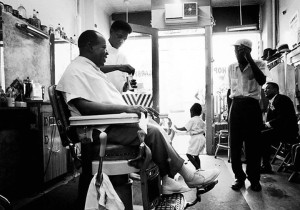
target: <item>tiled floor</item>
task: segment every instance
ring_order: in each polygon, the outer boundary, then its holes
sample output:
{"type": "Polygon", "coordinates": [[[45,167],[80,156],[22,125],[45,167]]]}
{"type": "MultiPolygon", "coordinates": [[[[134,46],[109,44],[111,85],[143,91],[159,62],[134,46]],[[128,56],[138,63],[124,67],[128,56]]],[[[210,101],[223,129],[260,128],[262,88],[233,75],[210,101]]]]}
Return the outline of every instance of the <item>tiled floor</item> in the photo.
{"type": "MultiPolygon", "coordinates": [[[[246,180],[245,187],[238,191],[233,191],[230,187],[234,179],[230,163],[228,163],[227,154],[225,150],[223,154],[221,151],[216,159],[212,156],[206,155],[200,155],[201,163],[203,169],[215,168],[215,167],[220,169],[221,173],[218,178],[219,183],[210,191],[201,196],[201,202],[187,209],[194,210],[198,209],[229,210],[250,210],[296,210],[300,209],[300,174],[294,182],[288,182],[288,178],[291,172],[274,172],[274,174],[265,175],[261,175],[262,192],[253,192],[249,187],[250,183],[246,180]]],[[[35,200],[41,200],[40,202],[36,202],[37,204],[42,203],[42,206],[41,210],[45,209],[49,210],[53,209],[57,210],[58,209],[49,207],[55,203],[70,206],[70,208],[62,208],[65,210],[74,210],[73,206],[75,201],[77,188],[77,183],[73,184],[72,183],[72,179],[66,179],[61,183],[45,192],[38,196],[33,198],[24,200],[23,203],[30,207],[30,201],[31,203],[35,200]],[[72,184],[71,185],[71,186],[63,188],[68,192],[62,192],[61,186],[72,184]],[[47,195],[49,191],[56,192],[51,194],[47,195]],[[65,195],[68,195],[68,202],[66,199],[65,195]],[[40,196],[44,199],[39,199],[40,196]]],[[[185,152],[187,148],[188,139],[181,135],[179,138],[175,138],[173,142],[173,146],[184,159],[186,159],[185,152]]],[[[139,183],[134,182],[133,189],[135,206],[134,207],[135,210],[142,209],[140,198],[141,194],[139,190],[139,183]]],[[[187,200],[190,201],[194,199],[195,192],[192,191],[184,194],[187,200]]],[[[22,207],[21,203],[16,203],[15,207],[22,207]]],[[[190,162],[186,162],[189,167],[193,167],[190,162]]],[[[278,166],[274,165],[274,171],[278,166]]],[[[183,182],[183,181],[179,176],[179,181],[183,182]]]]}
{"type": "MultiPolygon", "coordinates": [[[[292,172],[275,172],[278,167],[278,161],[273,166],[274,174],[262,174],[261,177],[262,192],[254,192],[249,188],[250,184],[247,180],[244,187],[238,192],[233,191],[230,187],[234,179],[234,176],[231,169],[231,164],[228,162],[226,150],[224,153],[220,152],[217,159],[212,156],[204,155],[200,155],[201,162],[204,169],[215,167],[218,167],[221,171],[219,178],[219,182],[213,190],[202,196],[202,202],[195,206],[195,209],[201,208],[202,209],[240,209],[263,210],[282,209],[286,210],[288,209],[292,210],[300,209],[300,175],[296,178],[294,182],[288,182],[288,178],[292,172]]],[[[183,136],[179,138],[174,138],[173,145],[176,150],[185,158],[185,149],[187,146],[183,136]]]]}

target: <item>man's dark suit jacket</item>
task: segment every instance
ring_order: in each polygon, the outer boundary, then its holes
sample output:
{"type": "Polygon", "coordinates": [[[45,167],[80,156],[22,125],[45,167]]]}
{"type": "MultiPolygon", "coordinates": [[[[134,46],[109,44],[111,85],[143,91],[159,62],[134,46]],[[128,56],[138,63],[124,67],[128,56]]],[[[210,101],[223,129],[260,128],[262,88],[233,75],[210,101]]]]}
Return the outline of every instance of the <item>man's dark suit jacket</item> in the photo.
{"type": "Polygon", "coordinates": [[[280,139],[280,141],[291,143],[295,143],[296,140],[298,135],[298,129],[297,118],[294,107],[293,103],[289,97],[285,95],[279,94],[274,98],[274,100],[271,106],[270,103],[268,107],[266,121],[270,123],[271,127],[274,128],[275,131],[280,139]]]}

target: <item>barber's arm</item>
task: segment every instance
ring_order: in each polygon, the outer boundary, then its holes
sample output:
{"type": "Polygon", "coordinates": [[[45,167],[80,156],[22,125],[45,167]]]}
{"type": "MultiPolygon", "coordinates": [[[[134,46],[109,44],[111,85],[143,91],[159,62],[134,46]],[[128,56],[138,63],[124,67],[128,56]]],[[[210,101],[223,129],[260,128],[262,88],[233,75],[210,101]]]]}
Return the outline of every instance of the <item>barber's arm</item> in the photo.
{"type": "Polygon", "coordinates": [[[252,58],[250,49],[246,48],[245,49],[245,59],[247,60],[251,67],[254,75],[254,77],[260,86],[262,86],[266,81],[266,77],[263,73],[259,68],[252,58]]]}
{"type": "Polygon", "coordinates": [[[97,115],[110,114],[129,113],[135,113],[139,115],[140,117],[141,113],[147,113],[147,110],[140,106],[118,105],[106,104],[89,101],[82,98],[75,98],[77,99],[73,99],[68,103],[73,103],[73,104],[78,110],[82,115],[97,115]]]}
{"type": "Polygon", "coordinates": [[[119,70],[119,71],[134,75],[135,71],[135,67],[134,69],[131,65],[127,64],[123,64],[125,65],[105,65],[101,67],[101,70],[105,73],[113,72],[114,71],[119,70]]]}

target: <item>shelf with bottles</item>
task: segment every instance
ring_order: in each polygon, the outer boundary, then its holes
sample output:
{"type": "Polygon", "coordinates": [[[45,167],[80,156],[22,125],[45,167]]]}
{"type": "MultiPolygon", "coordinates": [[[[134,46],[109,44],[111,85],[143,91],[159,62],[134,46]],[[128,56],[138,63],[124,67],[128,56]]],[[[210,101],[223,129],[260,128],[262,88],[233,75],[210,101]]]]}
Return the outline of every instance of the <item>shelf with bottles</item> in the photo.
{"type": "MultiPolygon", "coordinates": [[[[77,45],[75,38],[72,37],[68,38],[56,38],[55,37],[54,42],[59,44],[60,43],[68,43],[72,44],[77,45]]],[[[75,37],[75,35],[73,36],[75,37]]]]}

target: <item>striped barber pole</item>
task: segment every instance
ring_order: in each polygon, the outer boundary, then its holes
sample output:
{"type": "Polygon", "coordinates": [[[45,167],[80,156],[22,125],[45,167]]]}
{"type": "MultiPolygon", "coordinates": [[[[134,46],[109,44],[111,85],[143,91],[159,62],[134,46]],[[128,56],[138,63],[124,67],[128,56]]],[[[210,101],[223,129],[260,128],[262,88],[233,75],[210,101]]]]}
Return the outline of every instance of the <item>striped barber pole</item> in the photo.
{"type": "Polygon", "coordinates": [[[153,105],[153,99],[152,94],[146,94],[128,93],[124,93],[122,94],[123,98],[127,104],[132,105],[140,105],[146,107],[152,107],[153,105]]]}

